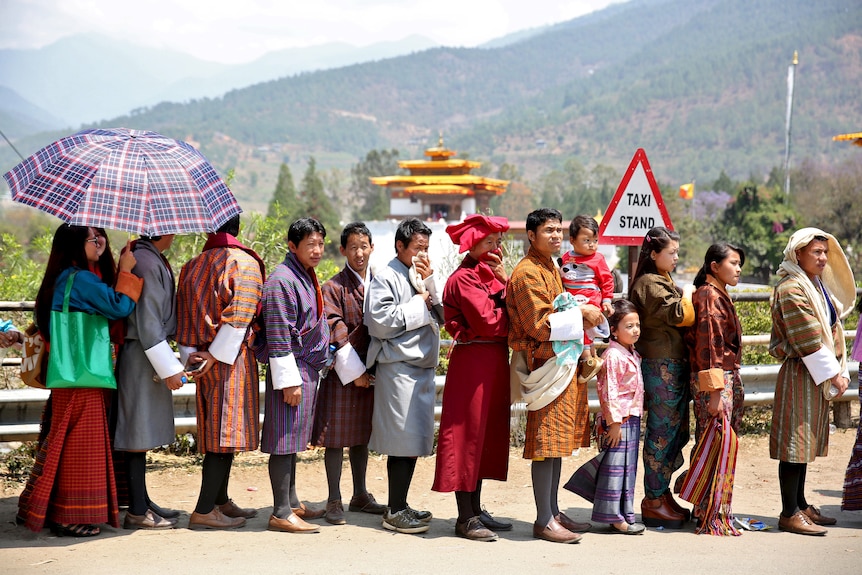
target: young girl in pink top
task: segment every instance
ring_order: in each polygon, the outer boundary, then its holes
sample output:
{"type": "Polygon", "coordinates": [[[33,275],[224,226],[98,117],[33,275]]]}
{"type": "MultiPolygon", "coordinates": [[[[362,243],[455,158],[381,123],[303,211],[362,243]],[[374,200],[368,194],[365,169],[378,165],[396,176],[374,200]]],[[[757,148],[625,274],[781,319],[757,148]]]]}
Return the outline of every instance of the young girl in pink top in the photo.
{"type": "Polygon", "coordinates": [[[576,471],[565,487],[593,503],[592,521],[608,524],[612,532],[634,535],[644,533],[645,525],[635,522],[634,495],[639,448],[640,420],[643,409],[644,384],[641,369],[641,359],[634,346],[640,335],[640,319],[635,307],[628,299],[613,302],[613,312],[608,319],[612,340],[603,356],[604,368],[598,375],[597,389],[602,411],[597,417],[596,424],[600,453],[576,471]]]}

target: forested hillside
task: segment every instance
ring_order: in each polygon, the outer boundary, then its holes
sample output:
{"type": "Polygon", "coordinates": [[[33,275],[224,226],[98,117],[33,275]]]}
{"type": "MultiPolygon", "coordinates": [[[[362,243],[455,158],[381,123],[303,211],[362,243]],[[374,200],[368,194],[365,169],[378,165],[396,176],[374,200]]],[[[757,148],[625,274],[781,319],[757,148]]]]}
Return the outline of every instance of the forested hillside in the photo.
{"type": "MultiPolygon", "coordinates": [[[[522,41],[496,48],[459,49],[439,48],[397,58],[286,78],[184,105],[166,104],[103,123],[155,130],[197,143],[223,172],[235,167],[237,195],[260,205],[270,198],[281,162],[287,162],[299,173],[309,156],[316,156],[319,169],[339,168],[344,173],[371,149],[398,148],[402,158],[415,157],[443,131],[448,146],[487,162],[489,170],[508,162],[532,180],[574,158],[586,166],[606,165],[622,171],[638,147],[645,148],[658,178],[666,182],[713,181],[722,170],[734,178],[761,177],[783,162],[787,65],[799,50],[793,137],[793,158],[837,162],[854,152],[830,141],[833,134],[861,129],[858,86],[862,85],[862,7],[857,0],[634,0],[545,30],[522,41]]],[[[59,135],[44,134],[15,143],[26,154],[59,135]]],[[[0,166],[5,170],[17,162],[9,147],[1,147],[0,166]]]]}

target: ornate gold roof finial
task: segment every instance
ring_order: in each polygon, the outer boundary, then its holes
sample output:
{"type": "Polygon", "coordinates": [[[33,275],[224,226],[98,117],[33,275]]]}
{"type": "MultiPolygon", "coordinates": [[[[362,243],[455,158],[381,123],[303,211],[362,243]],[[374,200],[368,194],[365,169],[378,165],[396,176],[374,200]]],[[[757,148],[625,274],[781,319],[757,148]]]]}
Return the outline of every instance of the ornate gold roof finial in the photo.
{"type": "Polygon", "coordinates": [[[441,130],[438,134],[439,134],[438,145],[439,148],[444,148],[444,144],[443,133],[441,130]]]}
{"type": "Polygon", "coordinates": [[[798,65],[798,52],[794,50],[794,54],[792,64],[794,65],[798,65]]]}

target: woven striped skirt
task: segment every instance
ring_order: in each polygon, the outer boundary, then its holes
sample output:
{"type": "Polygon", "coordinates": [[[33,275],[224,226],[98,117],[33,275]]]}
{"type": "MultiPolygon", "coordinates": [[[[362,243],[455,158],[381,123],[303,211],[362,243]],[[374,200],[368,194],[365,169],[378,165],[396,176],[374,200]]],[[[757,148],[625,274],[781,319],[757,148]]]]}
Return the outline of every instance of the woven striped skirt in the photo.
{"type": "MultiPolygon", "coordinates": [[[[858,428],[855,443],[851,455],[850,461],[846,471],[844,484],[841,511],[855,511],[862,510],[862,421],[861,419],[858,428]]],[[[860,386],[860,406],[862,406],[862,386],[860,386]]],[[[860,373],[860,380],[862,380],[862,373],[860,373]]]]}

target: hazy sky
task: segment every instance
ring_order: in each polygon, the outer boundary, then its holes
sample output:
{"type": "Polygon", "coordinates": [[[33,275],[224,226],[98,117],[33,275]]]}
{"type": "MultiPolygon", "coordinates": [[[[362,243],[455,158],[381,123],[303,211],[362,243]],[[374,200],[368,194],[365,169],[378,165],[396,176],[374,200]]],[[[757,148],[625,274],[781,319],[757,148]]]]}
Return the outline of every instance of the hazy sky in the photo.
{"type": "Polygon", "coordinates": [[[29,49],[43,47],[65,36],[95,32],[141,45],[170,49],[191,54],[201,59],[230,63],[250,61],[270,51],[340,41],[362,46],[385,40],[398,40],[412,34],[420,34],[446,46],[474,46],[515,31],[573,19],[622,0],[264,0],[0,0],[0,49],[29,49]]]}

